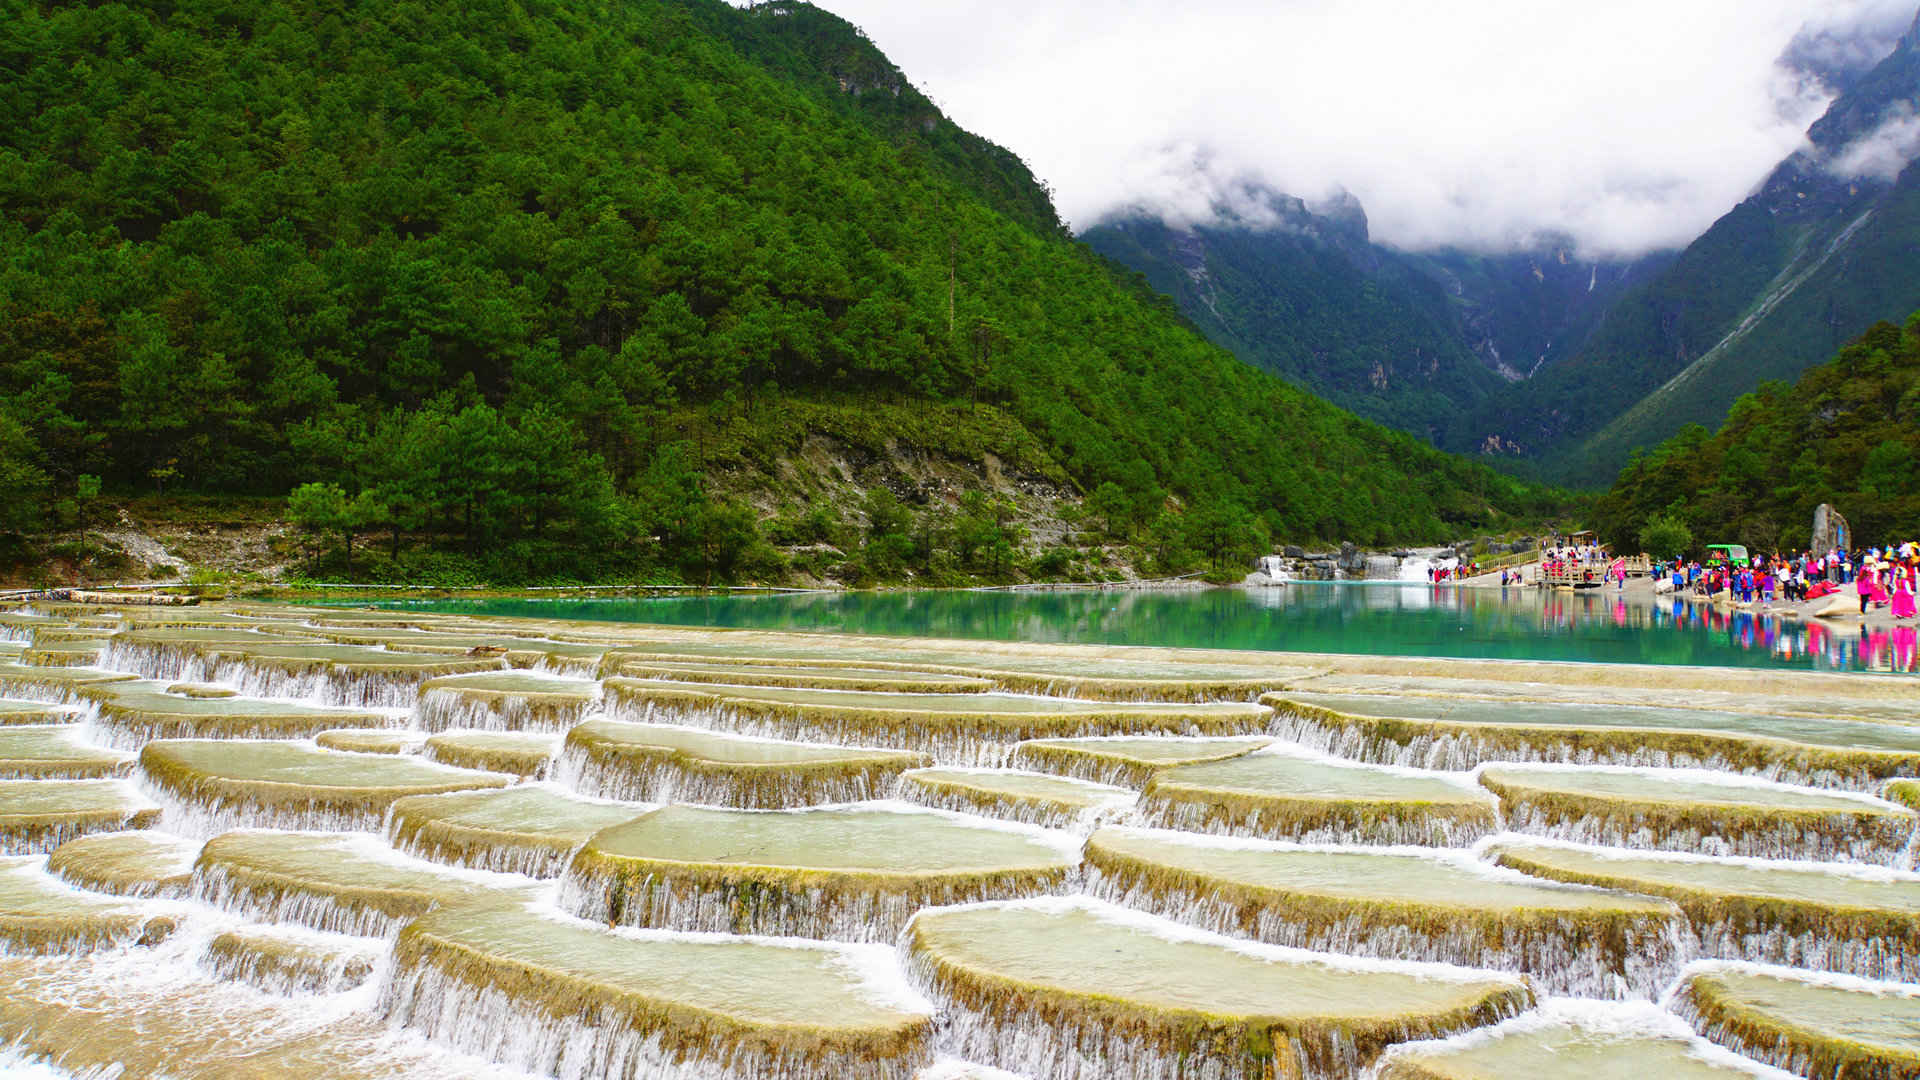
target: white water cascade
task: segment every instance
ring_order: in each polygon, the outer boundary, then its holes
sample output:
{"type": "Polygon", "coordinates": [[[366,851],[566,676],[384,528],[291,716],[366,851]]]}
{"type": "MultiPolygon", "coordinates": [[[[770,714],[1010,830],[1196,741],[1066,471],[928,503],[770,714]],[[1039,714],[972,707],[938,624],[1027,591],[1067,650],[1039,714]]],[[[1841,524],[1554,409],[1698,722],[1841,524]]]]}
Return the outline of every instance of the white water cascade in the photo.
{"type": "Polygon", "coordinates": [[[1431,557],[1415,554],[1400,560],[1393,578],[1405,582],[1424,582],[1429,580],[1430,573],[1435,570],[1456,570],[1460,565],[1460,560],[1456,557],[1431,557]]]}
{"type": "MultiPolygon", "coordinates": [[[[1259,1076],[1345,1080],[1385,1063],[1561,1038],[1562,1028],[1614,1024],[1626,1061],[1658,1060],[1659,1042],[1688,1039],[1677,981],[1704,961],[1786,964],[1809,978],[1920,980],[1920,875],[1913,872],[1920,751],[1881,719],[1920,721],[1899,698],[1846,697],[1861,716],[1824,715],[1833,682],[1770,683],[1779,717],[1606,705],[1604,671],[1564,680],[1544,665],[1473,665],[1440,694],[1406,680],[1356,694],[1336,660],[1281,675],[1266,655],[1133,659],[1066,646],[958,646],[936,641],[864,639],[844,657],[821,657],[822,636],[210,604],[164,617],[64,606],[0,613],[0,639],[95,632],[111,641],[96,669],[11,667],[0,746],[0,1075],[203,1075],[243,1056],[264,1074],[323,1076],[377,1064],[422,1077],[732,1080],[850,1075],[905,1079],[1259,1076]],[[976,689],[941,694],[587,676],[647,651],[761,676],[785,663],[980,677],[976,689]],[[421,744],[444,730],[552,737],[558,750],[546,781],[429,762],[421,744]],[[987,689],[1021,663],[1135,687],[1113,702],[987,689]],[[1204,1023],[1141,990],[1139,972],[1204,999],[1204,1023]],[[329,745],[359,735],[395,735],[384,753],[329,745]],[[313,645],[346,628],[366,646],[313,645]]],[[[1437,550],[1364,556],[1367,580],[1416,584],[1460,561],[1437,550]]],[[[1434,603],[1435,589],[1364,589],[1381,606],[1434,603]]],[[[1258,569],[1277,584],[1293,563],[1267,555],[1258,569]]]]}

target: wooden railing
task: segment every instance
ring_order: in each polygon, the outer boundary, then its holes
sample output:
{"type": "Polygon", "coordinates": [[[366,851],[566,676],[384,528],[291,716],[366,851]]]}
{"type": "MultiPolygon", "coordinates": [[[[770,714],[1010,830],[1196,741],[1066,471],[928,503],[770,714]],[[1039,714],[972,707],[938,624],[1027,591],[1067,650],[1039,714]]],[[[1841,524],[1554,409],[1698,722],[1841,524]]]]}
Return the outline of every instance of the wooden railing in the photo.
{"type": "Polygon", "coordinates": [[[1601,563],[1567,563],[1549,572],[1543,563],[1539,579],[1540,584],[1548,586],[1570,586],[1589,582],[1598,584],[1603,581],[1606,565],[1601,563]]]}
{"type": "MultiPolygon", "coordinates": [[[[1615,559],[1602,559],[1583,562],[1569,561],[1561,563],[1558,569],[1549,572],[1544,561],[1539,580],[1542,585],[1572,585],[1589,582],[1598,583],[1605,582],[1615,559]]],[[[1650,576],[1652,572],[1652,561],[1647,555],[1628,556],[1621,560],[1629,576],[1650,576]]]]}

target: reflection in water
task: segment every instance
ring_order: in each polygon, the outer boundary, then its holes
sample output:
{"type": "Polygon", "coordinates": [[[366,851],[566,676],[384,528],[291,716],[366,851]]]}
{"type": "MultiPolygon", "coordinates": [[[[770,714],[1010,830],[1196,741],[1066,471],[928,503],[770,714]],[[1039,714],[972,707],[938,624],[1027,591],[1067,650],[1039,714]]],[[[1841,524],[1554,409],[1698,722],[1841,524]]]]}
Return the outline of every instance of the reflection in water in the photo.
{"type": "Polygon", "coordinates": [[[1916,633],[1912,625],[1871,630],[1747,611],[1723,611],[1685,599],[1625,600],[1606,590],[1572,593],[1523,588],[1483,589],[1447,585],[1297,582],[1283,588],[1253,590],[1000,592],[911,591],[601,600],[496,600],[431,602],[421,606],[437,611],[664,624],[1047,642],[1454,657],[1916,672],[1916,633]]]}
{"type": "Polygon", "coordinates": [[[1845,623],[1834,625],[1818,619],[1797,620],[1763,613],[1718,610],[1711,606],[1677,599],[1655,606],[1651,612],[1653,626],[1724,635],[1732,646],[1745,650],[1766,652],[1785,664],[1835,670],[1870,670],[1912,673],[1920,670],[1916,657],[1916,627],[1908,625],[1872,629],[1845,623]]]}

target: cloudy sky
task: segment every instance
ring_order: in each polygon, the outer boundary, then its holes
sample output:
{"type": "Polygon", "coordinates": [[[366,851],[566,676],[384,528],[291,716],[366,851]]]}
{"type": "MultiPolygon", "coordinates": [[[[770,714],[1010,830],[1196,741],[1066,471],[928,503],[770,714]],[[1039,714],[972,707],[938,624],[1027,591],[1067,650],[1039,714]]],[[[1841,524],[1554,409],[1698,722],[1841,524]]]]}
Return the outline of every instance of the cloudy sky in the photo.
{"type": "Polygon", "coordinates": [[[1145,205],[1174,219],[1205,216],[1220,194],[1253,179],[1310,199],[1344,186],[1364,202],[1377,239],[1400,247],[1506,249],[1548,230],[1571,234],[1586,253],[1619,255],[1686,243],[1739,200],[1798,144],[1831,95],[1810,68],[1867,64],[1885,54],[1914,15],[1916,0],[1611,0],[1574,4],[1540,0],[1072,0],[816,0],[859,26],[959,123],[1017,151],[1054,190],[1062,212],[1079,228],[1120,206],[1145,205]]]}

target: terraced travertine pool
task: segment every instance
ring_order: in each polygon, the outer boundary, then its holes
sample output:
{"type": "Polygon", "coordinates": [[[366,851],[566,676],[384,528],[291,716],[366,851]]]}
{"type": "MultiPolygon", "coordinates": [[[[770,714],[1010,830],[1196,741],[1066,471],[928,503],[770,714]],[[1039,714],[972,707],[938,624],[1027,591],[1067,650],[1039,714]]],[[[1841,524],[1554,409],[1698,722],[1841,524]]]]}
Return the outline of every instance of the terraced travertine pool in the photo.
{"type": "Polygon", "coordinates": [[[0,614],[0,927],[0,1075],[21,1064],[38,1076],[645,1078],[649,1080],[1244,1078],[1419,1080],[1920,1075],[1920,874],[1913,871],[1920,722],[1909,682],[1858,675],[863,637],[403,611],[212,604],[185,608],[40,606],[0,614]]]}

